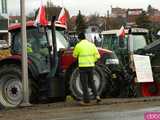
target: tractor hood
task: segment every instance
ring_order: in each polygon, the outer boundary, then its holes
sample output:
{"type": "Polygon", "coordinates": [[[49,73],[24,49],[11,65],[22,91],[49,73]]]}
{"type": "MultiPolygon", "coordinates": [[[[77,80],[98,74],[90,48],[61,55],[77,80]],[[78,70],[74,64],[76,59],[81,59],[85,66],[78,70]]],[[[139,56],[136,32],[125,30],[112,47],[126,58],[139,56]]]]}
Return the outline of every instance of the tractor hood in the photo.
{"type": "Polygon", "coordinates": [[[98,48],[98,50],[101,56],[100,60],[97,62],[100,62],[102,64],[108,64],[106,65],[111,64],[119,64],[119,61],[117,55],[116,56],[115,52],[112,51],[107,49],[102,48],[98,48]]]}
{"type": "Polygon", "coordinates": [[[99,47],[97,47],[98,50],[101,55],[106,54],[112,54],[112,51],[110,50],[99,47]]]}
{"type": "MultiPolygon", "coordinates": [[[[64,49],[60,49],[61,56],[60,59],[60,63],[61,69],[68,69],[69,66],[76,62],[76,60],[73,56],[73,52],[74,48],[72,47],[70,48],[64,49]]],[[[119,61],[115,53],[112,51],[106,49],[100,48],[98,48],[98,50],[100,54],[101,57],[100,58],[98,61],[99,64],[119,64],[119,61]]]]}

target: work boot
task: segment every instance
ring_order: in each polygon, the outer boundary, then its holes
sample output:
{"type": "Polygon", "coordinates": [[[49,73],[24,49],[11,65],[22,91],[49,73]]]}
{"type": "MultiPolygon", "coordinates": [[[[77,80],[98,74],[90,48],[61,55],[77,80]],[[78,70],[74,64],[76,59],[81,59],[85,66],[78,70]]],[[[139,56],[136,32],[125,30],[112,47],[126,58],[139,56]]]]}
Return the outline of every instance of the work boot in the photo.
{"type": "Polygon", "coordinates": [[[78,103],[82,106],[89,106],[94,105],[90,102],[79,101],[81,102],[78,103]]]}
{"type": "Polygon", "coordinates": [[[102,101],[100,97],[101,96],[96,96],[96,102],[97,104],[101,102],[102,101]]]}

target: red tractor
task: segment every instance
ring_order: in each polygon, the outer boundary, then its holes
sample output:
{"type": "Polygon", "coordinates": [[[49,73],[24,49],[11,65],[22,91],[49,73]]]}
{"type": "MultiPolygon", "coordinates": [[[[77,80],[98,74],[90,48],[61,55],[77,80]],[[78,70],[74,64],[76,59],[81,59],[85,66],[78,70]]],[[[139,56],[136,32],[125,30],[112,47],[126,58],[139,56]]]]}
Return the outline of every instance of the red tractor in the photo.
{"type": "MultiPolygon", "coordinates": [[[[52,102],[56,100],[65,100],[67,95],[72,95],[74,98],[79,100],[82,99],[82,90],[80,82],[76,59],[72,57],[73,48],[68,48],[68,42],[55,25],[51,25],[44,28],[38,28],[34,26],[33,21],[29,21],[31,22],[27,22],[27,37],[28,53],[28,70],[30,98],[30,103],[48,102],[52,102]]],[[[22,48],[21,33],[21,24],[18,23],[9,25],[9,33],[11,40],[11,48],[10,46],[11,56],[0,59],[0,104],[5,107],[14,107],[19,106],[23,99],[22,85],[21,76],[22,73],[21,64],[22,57],[21,52],[22,48]]],[[[103,73],[102,69],[103,64],[107,64],[108,59],[113,59],[112,52],[101,48],[98,48],[99,52],[101,56],[94,71],[94,78],[97,90],[98,90],[98,94],[102,95],[106,87],[107,81],[108,80],[104,78],[108,75],[103,73]]],[[[93,96],[92,92],[89,88],[91,99],[93,96]]]]}

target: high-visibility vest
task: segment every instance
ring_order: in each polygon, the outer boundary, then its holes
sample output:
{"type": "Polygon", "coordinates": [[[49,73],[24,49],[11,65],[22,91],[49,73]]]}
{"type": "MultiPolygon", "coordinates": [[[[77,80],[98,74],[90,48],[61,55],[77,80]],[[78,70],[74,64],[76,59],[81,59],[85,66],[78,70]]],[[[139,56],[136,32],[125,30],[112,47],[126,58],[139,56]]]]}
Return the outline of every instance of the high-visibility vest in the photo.
{"type": "Polygon", "coordinates": [[[27,43],[27,53],[32,53],[33,52],[32,49],[31,44],[27,43]]]}
{"type": "Polygon", "coordinates": [[[77,44],[74,49],[73,54],[73,56],[78,58],[78,61],[79,67],[91,67],[95,66],[95,63],[100,57],[99,53],[95,45],[87,40],[83,39],[85,40],[82,40],[78,43],[77,44]]]}

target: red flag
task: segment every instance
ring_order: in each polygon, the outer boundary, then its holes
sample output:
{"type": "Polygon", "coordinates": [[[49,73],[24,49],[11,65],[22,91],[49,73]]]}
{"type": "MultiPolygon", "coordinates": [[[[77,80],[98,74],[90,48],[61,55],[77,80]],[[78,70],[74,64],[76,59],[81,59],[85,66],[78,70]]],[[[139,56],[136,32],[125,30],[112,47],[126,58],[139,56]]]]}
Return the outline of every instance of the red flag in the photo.
{"type": "Polygon", "coordinates": [[[67,16],[64,8],[62,8],[58,18],[58,21],[57,22],[62,25],[64,25],[67,29],[67,16]]]}
{"type": "Polygon", "coordinates": [[[48,25],[48,20],[46,18],[45,6],[41,3],[39,10],[38,9],[38,14],[36,18],[35,22],[36,26],[38,24],[45,26],[48,25]]]}
{"type": "Polygon", "coordinates": [[[118,34],[118,36],[121,38],[119,39],[124,39],[125,37],[125,31],[124,26],[122,26],[119,31],[118,34]]]}

